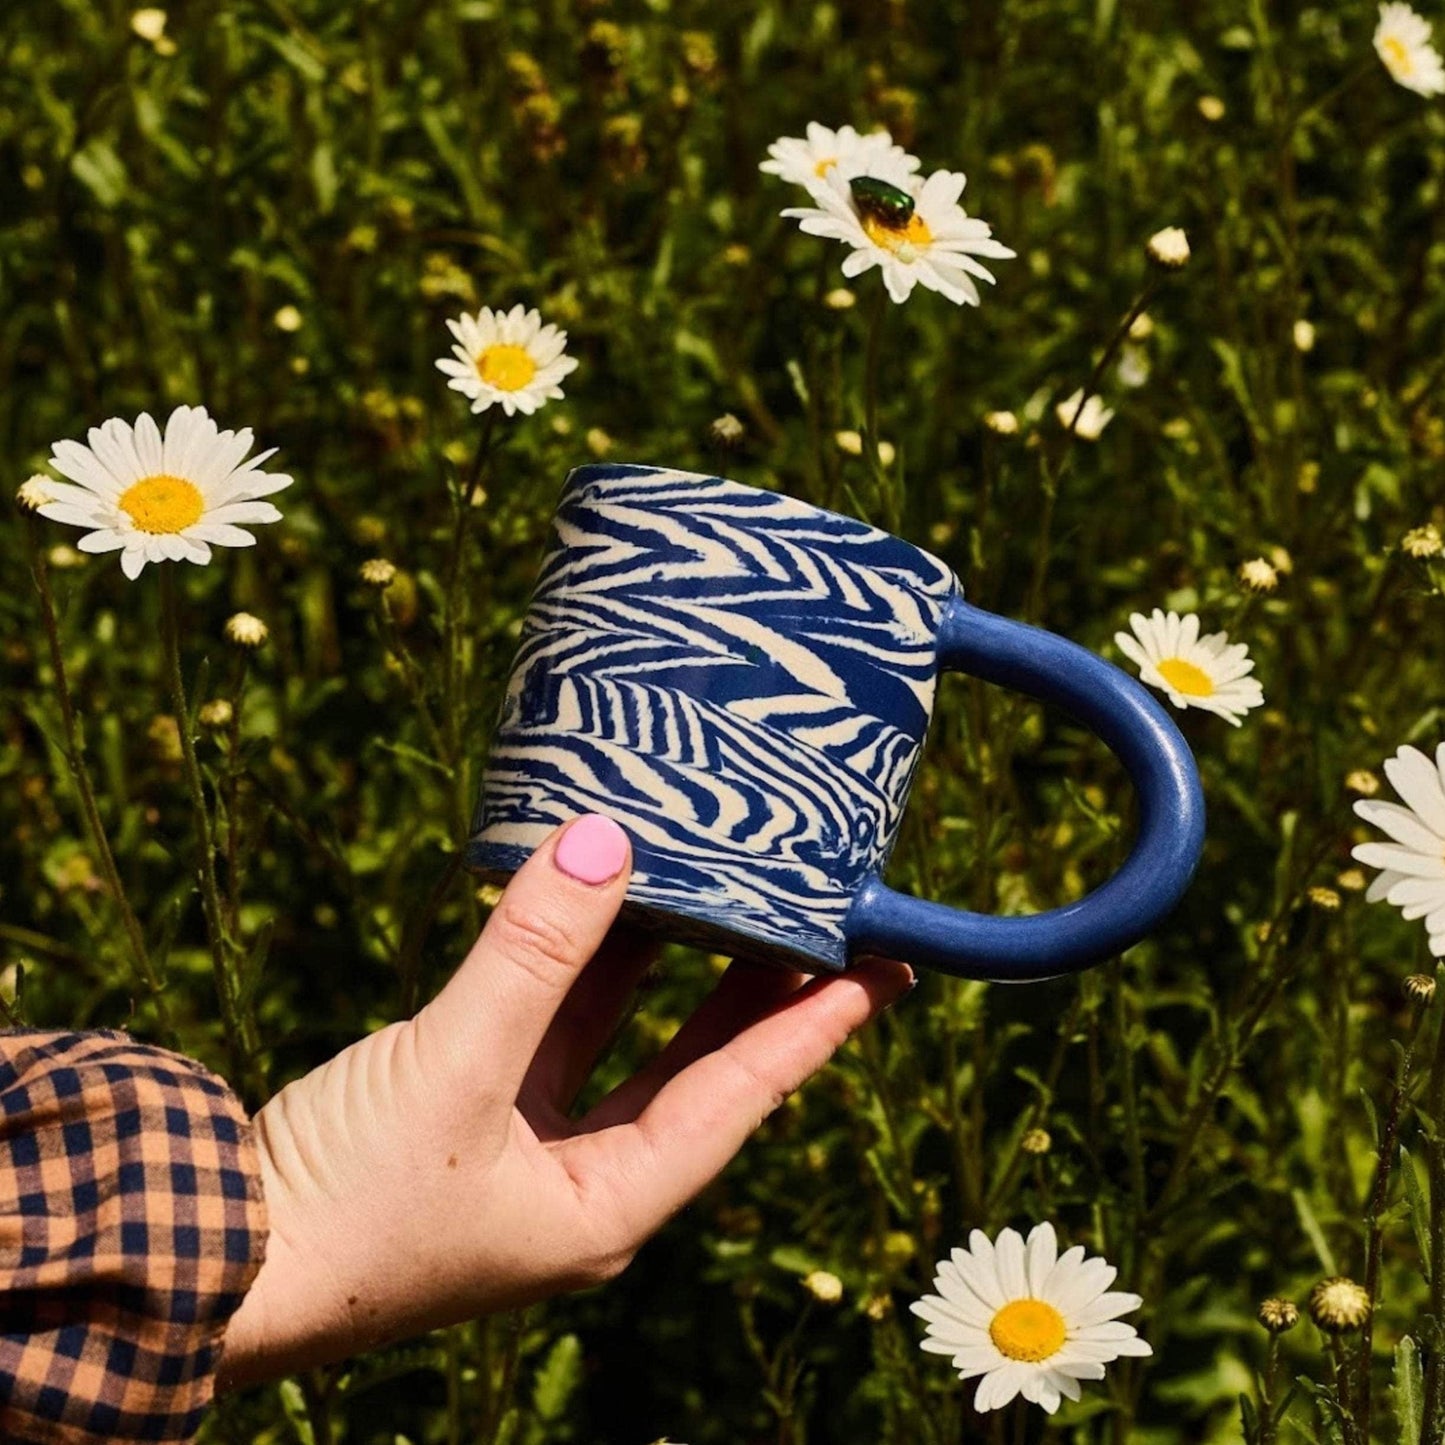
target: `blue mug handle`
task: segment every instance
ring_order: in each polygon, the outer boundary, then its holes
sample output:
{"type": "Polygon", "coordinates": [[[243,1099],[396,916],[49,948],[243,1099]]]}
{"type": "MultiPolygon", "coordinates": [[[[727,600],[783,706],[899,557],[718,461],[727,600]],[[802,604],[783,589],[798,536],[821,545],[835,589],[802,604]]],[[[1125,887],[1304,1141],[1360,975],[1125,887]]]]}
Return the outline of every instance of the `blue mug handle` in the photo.
{"type": "Polygon", "coordinates": [[[1175,725],[1141,685],[1091,652],[1052,633],[975,608],[956,595],[944,613],[939,631],[939,665],[1059,705],[1103,739],[1131,775],[1139,797],[1139,835],[1129,858],[1108,881],[1078,902],[1027,917],[995,917],[961,910],[889,889],[876,874],[867,879],[850,906],[845,926],[851,956],[882,955],[959,976],[1013,982],[1046,978],[1085,968],[1123,951],[1149,933],[1177,905],[1199,861],[1206,825],[1203,795],[1193,756],[1175,725]]]}

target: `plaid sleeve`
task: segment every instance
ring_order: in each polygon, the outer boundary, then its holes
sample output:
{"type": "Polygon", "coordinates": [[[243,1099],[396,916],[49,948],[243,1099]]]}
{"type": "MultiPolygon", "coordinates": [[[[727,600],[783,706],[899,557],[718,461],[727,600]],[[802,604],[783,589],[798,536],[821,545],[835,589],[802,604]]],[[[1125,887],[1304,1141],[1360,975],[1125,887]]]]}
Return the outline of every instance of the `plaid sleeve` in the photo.
{"type": "Polygon", "coordinates": [[[195,1062],[112,1031],[64,1033],[0,1030],[0,1439],[8,1445],[88,1445],[92,1442],[187,1440],[194,1434],[211,1399],[223,1332],[260,1266],[267,1233],[258,1162],[249,1123],[227,1086],[195,1062]]]}

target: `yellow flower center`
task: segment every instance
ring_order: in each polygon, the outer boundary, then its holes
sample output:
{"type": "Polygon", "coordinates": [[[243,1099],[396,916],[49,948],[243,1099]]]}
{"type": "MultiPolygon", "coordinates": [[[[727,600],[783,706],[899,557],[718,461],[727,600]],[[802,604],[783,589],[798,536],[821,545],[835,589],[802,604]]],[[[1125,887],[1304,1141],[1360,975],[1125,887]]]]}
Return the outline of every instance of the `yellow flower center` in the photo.
{"type": "Polygon", "coordinates": [[[1395,74],[1409,76],[1413,69],[1413,57],[1408,47],[1398,37],[1390,36],[1382,39],[1381,45],[1386,55],[1387,63],[1395,74]]]}
{"type": "Polygon", "coordinates": [[[1060,1312],[1047,1302],[1030,1298],[1011,1301],[996,1313],[989,1326],[990,1338],[1000,1352],[1011,1360],[1038,1362],[1049,1358],[1064,1345],[1066,1337],[1066,1327],[1060,1312]]]}
{"type": "Polygon", "coordinates": [[[906,245],[914,248],[926,246],[933,240],[931,230],[916,210],[902,227],[894,228],[875,216],[866,214],[861,217],[861,223],[866,235],[876,245],[895,252],[906,245]]]}
{"type": "Polygon", "coordinates": [[[496,343],[486,348],[476,359],[478,374],[484,383],[499,390],[516,391],[528,385],[536,374],[537,365],[525,347],[509,343],[496,343]]]}
{"type": "Polygon", "coordinates": [[[205,509],[204,496],[193,483],[183,478],[168,474],[158,474],[143,479],[130,486],[118,500],[119,507],[129,515],[138,530],[151,534],[173,534],[181,532],[201,519],[205,509]]]}
{"type": "Polygon", "coordinates": [[[828,171],[834,167],[837,163],[837,157],[828,157],[819,160],[815,165],[815,174],[821,178],[825,177],[828,171]]]}
{"type": "Polygon", "coordinates": [[[1157,671],[1174,690],[1186,696],[1201,697],[1211,697],[1216,691],[1214,682],[1206,672],[1194,664],[1177,657],[1167,659],[1157,664],[1157,671]]]}

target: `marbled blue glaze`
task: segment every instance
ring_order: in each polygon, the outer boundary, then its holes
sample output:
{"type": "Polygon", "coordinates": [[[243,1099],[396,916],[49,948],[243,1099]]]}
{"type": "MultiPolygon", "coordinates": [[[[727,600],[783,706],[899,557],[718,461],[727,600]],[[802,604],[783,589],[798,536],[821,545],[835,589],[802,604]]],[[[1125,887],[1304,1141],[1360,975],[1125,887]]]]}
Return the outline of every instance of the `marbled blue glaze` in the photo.
{"type": "Polygon", "coordinates": [[[657,468],[601,465],[576,469],[566,483],[488,760],[468,865],[492,878],[508,875],[558,823],[589,810],[607,813],[629,830],[635,856],[627,913],[667,934],[726,952],[832,971],[866,950],[978,977],[1035,977],[1085,965],[1139,938],[1177,901],[1198,857],[1204,816],[1192,760],[1176,729],[1137,683],[1073,644],[966,606],[951,570],[926,552],[863,523],[738,483],[657,468]],[[881,884],[926,732],[940,662],[1065,703],[1116,748],[1142,789],[1141,841],[1125,870],[1082,903],[1031,919],[988,919],[896,894],[881,884]]]}

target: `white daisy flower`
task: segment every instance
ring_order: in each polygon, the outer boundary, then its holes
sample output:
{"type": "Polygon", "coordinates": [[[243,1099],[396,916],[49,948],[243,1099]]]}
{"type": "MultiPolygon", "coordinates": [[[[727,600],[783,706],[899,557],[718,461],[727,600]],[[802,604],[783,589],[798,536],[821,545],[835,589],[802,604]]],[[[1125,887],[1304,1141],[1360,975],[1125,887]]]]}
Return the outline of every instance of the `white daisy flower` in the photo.
{"type": "Polygon", "coordinates": [[[873,175],[903,185],[919,168],[921,162],[895,143],[889,133],[882,129],[862,136],[849,124],[835,131],[815,122],[809,122],[805,138],[783,137],[769,145],[769,159],[759,164],[760,170],[815,191],[836,171],[845,181],[861,175],[873,175]]]}
{"type": "Polygon", "coordinates": [[[1115,415],[1114,410],[1106,407],[1098,393],[1091,393],[1080,411],[1080,403],[1084,397],[1083,389],[1079,388],[1070,396],[1058,404],[1055,409],[1058,420],[1066,430],[1071,428],[1076,436],[1085,441],[1096,441],[1115,415]]]}
{"type": "Polygon", "coordinates": [[[1359,800],[1354,805],[1357,815],[1386,833],[1392,841],[1358,845],[1351,854],[1357,861],[1382,870],[1365,895],[1370,902],[1385,900],[1400,909],[1407,920],[1425,919],[1431,954],[1445,958],[1445,742],[1437,748],[1434,762],[1420,749],[1405,745],[1383,765],[1386,775],[1405,806],[1383,801],[1359,800]]]}
{"type": "Polygon", "coordinates": [[[1374,37],[1374,48],[1392,77],[1397,83],[1423,96],[1445,93],[1445,64],[1431,43],[1432,26],[1407,4],[1396,1],[1379,6],[1379,21],[1374,37]]]}
{"type": "Polygon", "coordinates": [[[925,180],[915,177],[901,185],[899,178],[871,174],[846,178],[835,168],[813,194],[814,206],[784,209],[783,216],[797,218],[803,232],[842,241],[854,248],[841,267],[844,276],[853,278],[876,266],[880,268],[889,294],[895,303],[904,302],[917,282],[959,304],[979,305],[980,298],[974,277],[993,283],[996,278],[974,257],[1012,258],[1016,253],[991,238],[991,226],[967,215],[959,202],[966,181],[963,174],[939,170],[925,180]]]}
{"type": "Polygon", "coordinates": [[[1108,1291],[1118,1272],[1101,1257],[1087,1259],[1081,1245],[1059,1254],[1052,1224],[1036,1225],[1025,1242],[1013,1228],[1003,1230],[994,1244],[979,1230],[971,1231],[968,1249],[953,1249],[950,1259],[938,1262],[934,1286],[939,1295],[926,1295],[910,1308],[929,1324],[922,1350],[950,1356],[962,1380],[981,1376],[974,1398],[974,1409],[984,1412],[1002,1407],[1020,1395],[1052,1414],[1064,1398],[1080,1399],[1080,1380],[1105,1378],[1104,1365],[1123,1355],[1149,1356],[1152,1348],[1117,1317],[1141,1306],[1140,1295],[1108,1291]]]}
{"type": "Polygon", "coordinates": [[[577,368],[577,361],[565,355],[567,334],[552,324],[543,326],[539,312],[517,304],[507,313],[483,307],[475,317],[465,314],[446,323],[457,342],[450,357],[437,360],[437,368],[451,377],[447,385],[471,399],[474,414],[500,403],[507,417],[519,412],[530,416],[549,400],[563,397],[559,382],[577,368]]]}
{"type": "Polygon", "coordinates": [[[115,417],[88,433],[88,446],[66,439],[53,446],[52,467],[75,484],[45,482],[50,500],[38,509],[43,517],[90,530],[76,544],[83,553],[121,552],[122,572],[134,580],[148,562],[187,560],[202,565],[211,560],[211,546],[249,547],[256,539],[241,527],[276,522],[282,515],[274,505],[260,499],[290,486],[292,477],[259,470],[276,449],[249,456],[255,440],[251,429],[221,431],[204,407],[179,406],[171,413],[163,434],[149,414],[142,414],[133,426],[115,417]]]}
{"type": "Polygon", "coordinates": [[[1227,632],[1199,636],[1200,620],[1196,614],[1164,613],[1156,608],[1149,619],[1136,612],[1129,617],[1134,636],[1123,632],[1115,633],[1116,646],[1141,668],[1141,681],[1165,691],[1175,708],[1197,707],[1213,712],[1238,727],[1244,713],[1263,704],[1263,689],[1257,680],[1247,676],[1254,666],[1245,643],[1229,645],[1227,632]]]}

